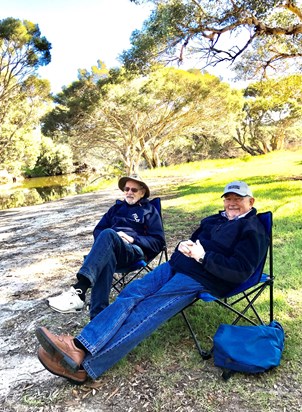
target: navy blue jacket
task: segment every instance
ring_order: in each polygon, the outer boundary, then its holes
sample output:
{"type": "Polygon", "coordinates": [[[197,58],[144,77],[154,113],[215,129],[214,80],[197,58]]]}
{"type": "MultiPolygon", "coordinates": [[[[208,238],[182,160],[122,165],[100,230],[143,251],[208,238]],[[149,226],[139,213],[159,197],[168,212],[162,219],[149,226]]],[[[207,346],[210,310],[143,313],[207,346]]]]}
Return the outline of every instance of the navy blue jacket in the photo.
{"type": "Polygon", "coordinates": [[[96,226],[93,232],[94,240],[105,229],[110,228],[116,231],[116,232],[121,231],[134,238],[134,244],[139,246],[143,251],[147,260],[149,260],[156,256],[162,249],[165,244],[164,232],[161,218],[156,208],[150,203],[148,199],[142,199],[134,205],[130,205],[125,201],[117,201],[103,216],[100,221],[96,226]]]}
{"type": "Polygon", "coordinates": [[[206,252],[203,263],[199,263],[195,259],[187,257],[176,249],[170,259],[170,263],[174,270],[188,275],[200,281],[203,286],[213,294],[217,296],[223,296],[240,284],[248,279],[254,272],[266,252],[269,240],[264,228],[262,224],[256,216],[256,209],[252,207],[252,210],[244,217],[234,220],[229,220],[220,213],[210,216],[202,220],[199,227],[193,234],[191,238],[194,242],[199,239],[206,252]]]}

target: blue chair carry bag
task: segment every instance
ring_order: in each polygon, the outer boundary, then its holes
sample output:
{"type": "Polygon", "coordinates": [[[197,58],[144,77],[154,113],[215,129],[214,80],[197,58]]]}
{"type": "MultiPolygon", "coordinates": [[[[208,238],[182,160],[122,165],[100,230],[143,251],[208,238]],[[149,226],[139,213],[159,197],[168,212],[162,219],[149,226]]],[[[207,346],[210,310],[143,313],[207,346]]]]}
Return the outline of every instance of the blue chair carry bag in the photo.
{"type": "MultiPolygon", "coordinates": [[[[214,345],[213,350],[215,366],[222,367],[225,371],[235,372],[258,373],[266,371],[279,365],[284,347],[284,340],[285,338],[284,331],[280,323],[273,321],[268,325],[250,326],[242,326],[222,324],[218,328],[214,336],[214,345]]],[[[226,379],[230,376],[226,373],[222,376],[226,379]]]]}

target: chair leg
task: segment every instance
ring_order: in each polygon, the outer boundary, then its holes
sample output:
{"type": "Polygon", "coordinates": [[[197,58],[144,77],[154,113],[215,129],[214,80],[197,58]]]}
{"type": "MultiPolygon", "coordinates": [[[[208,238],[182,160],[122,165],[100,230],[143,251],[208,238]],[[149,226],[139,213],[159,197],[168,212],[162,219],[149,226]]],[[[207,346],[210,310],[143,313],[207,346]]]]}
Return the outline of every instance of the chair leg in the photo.
{"type": "Polygon", "coordinates": [[[273,322],[274,318],[274,311],[273,304],[274,300],[273,295],[273,284],[274,280],[272,276],[270,282],[270,293],[269,291],[270,295],[270,322],[273,322]]]}
{"type": "Polygon", "coordinates": [[[194,332],[190,323],[183,309],[181,312],[181,313],[190,331],[192,337],[195,343],[197,349],[201,357],[205,360],[210,359],[212,355],[211,352],[213,351],[207,351],[201,348],[201,347],[194,332]]]}

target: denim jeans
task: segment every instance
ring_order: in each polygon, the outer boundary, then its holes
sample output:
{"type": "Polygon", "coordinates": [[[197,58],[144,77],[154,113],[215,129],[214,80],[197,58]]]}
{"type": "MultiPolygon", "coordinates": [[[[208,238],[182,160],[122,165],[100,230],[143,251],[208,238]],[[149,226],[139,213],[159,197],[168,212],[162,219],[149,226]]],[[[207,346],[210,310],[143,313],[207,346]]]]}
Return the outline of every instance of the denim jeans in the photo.
{"type": "Polygon", "coordinates": [[[141,247],[124,242],[118,234],[113,229],[105,229],[98,236],[89,253],[85,258],[84,262],[78,273],[86,277],[90,280],[92,289],[91,290],[90,315],[91,320],[100,312],[109,305],[109,299],[110,291],[112,286],[113,274],[117,271],[128,267],[139,260],[145,258],[141,247]]]}
{"type": "Polygon", "coordinates": [[[203,290],[203,286],[197,281],[185,274],[173,272],[169,263],[165,262],[141,278],[132,282],[121,292],[113,303],[100,313],[90,322],[85,326],[77,338],[86,348],[90,352],[86,356],[82,366],[93,379],[97,378],[122,358],[163,323],[176,314],[182,309],[192,302],[199,292],[203,290]]]}

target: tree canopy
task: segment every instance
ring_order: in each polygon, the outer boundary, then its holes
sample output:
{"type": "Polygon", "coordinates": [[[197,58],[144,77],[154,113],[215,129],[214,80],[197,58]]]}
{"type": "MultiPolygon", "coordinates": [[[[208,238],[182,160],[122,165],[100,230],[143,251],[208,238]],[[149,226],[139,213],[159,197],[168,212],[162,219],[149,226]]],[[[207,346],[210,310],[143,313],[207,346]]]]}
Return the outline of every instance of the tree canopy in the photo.
{"type": "Polygon", "coordinates": [[[18,19],[11,18],[7,18],[0,21],[0,103],[6,102],[10,97],[14,89],[18,87],[26,78],[33,74],[39,66],[48,64],[51,59],[50,51],[51,45],[44,36],[42,38],[38,25],[26,20],[22,21],[18,19]]]}
{"type": "Polygon", "coordinates": [[[50,63],[50,54],[51,44],[41,35],[38,25],[26,20],[22,22],[20,19],[8,18],[0,21],[0,167],[12,170],[18,170],[20,164],[31,164],[35,159],[38,153],[38,139],[35,130],[39,125],[40,117],[46,111],[50,96],[50,86],[48,81],[39,79],[36,73],[37,67],[50,63]]]}
{"type": "Polygon", "coordinates": [[[302,75],[294,75],[286,77],[281,77],[251,84],[246,88],[245,93],[244,117],[234,136],[235,140],[243,150],[253,155],[262,154],[275,150],[283,149],[285,144],[292,144],[296,142],[301,142],[302,114],[302,75]]]}
{"type": "Polygon", "coordinates": [[[186,56],[193,56],[200,59],[202,67],[217,65],[222,62],[232,64],[242,78],[250,79],[287,71],[290,73],[302,71],[302,13],[301,2],[297,0],[218,0],[214,1],[204,0],[130,0],[137,4],[148,3],[154,3],[154,8],[150,16],[145,22],[141,30],[137,30],[132,33],[131,42],[132,46],[129,50],[122,53],[121,58],[125,65],[130,68],[146,69],[155,62],[183,62],[186,56]]]}
{"type": "Polygon", "coordinates": [[[119,74],[110,71],[107,78],[95,83],[86,76],[86,81],[80,80],[63,91],[57,98],[58,106],[44,118],[43,132],[61,142],[68,142],[73,146],[76,153],[92,152],[102,160],[121,165],[128,173],[137,171],[142,160],[150,168],[159,166],[168,160],[170,153],[166,149],[181,137],[202,134],[208,136],[216,134],[223,129],[224,136],[230,136],[234,115],[241,107],[241,98],[237,92],[231,90],[230,86],[220,81],[217,77],[197,71],[185,71],[173,68],[159,68],[145,77],[129,78],[122,69],[119,74]]]}

